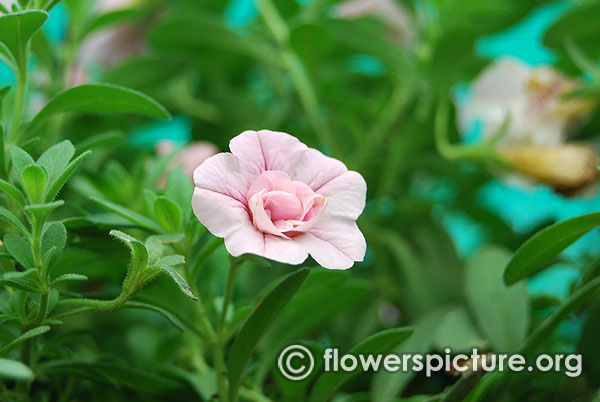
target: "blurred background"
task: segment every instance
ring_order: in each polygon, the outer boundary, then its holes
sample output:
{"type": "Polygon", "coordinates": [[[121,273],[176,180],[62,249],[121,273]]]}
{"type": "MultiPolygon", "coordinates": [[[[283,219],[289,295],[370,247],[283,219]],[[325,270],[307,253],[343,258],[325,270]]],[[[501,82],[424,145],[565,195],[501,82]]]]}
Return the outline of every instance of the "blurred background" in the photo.
{"type": "MultiPolygon", "coordinates": [[[[96,153],[73,180],[67,194],[82,211],[98,211],[84,199],[93,194],[135,210],[143,210],[142,189],[165,186],[164,170],[178,165],[189,174],[207,157],[228,149],[228,141],[243,130],[264,128],[291,133],[308,145],[343,161],[350,169],[359,171],[368,182],[367,208],[358,222],[369,243],[366,259],[347,272],[315,279],[314,285],[328,288],[285,314],[266,340],[252,380],[271,397],[295,399],[272,371],[275,346],[302,339],[346,348],[379,329],[410,325],[419,331],[403,348],[414,352],[478,346],[488,350],[511,349],[511,344],[496,338],[475,310],[477,279],[466,277],[470,265],[484,269],[495,258],[505,258],[535,232],[553,222],[599,210],[596,151],[600,121],[596,106],[600,90],[600,3],[594,1],[484,0],[270,0],[169,0],[66,0],[55,6],[42,33],[34,38],[30,95],[33,115],[50,97],[71,86],[87,82],[111,83],[136,89],[157,99],[174,115],[170,121],[155,122],[134,118],[84,116],[65,118],[48,128],[40,147],[65,137],[76,143],[99,134],[107,134],[107,146],[96,153]],[[298,320],[302,311],[314,314],[312,320],[298,320]]],[[[498,325],[516,328],[518,341],[571,293],[572,286],[598,268],[600,232],[596,229],[576,242],[548,268],[528,279],[524,290],[498,302],[507,313],[498,325]]],[[[596,307],[563,322],[544,350],[584,352],[584,376],[573,380],[555,373],[535,377],[525,373],[493,397],[504,400],[587,400],[600,382],[600,353],[593,340],[600,322],[596,307]]],[[[176,330],[156,331],[155,317],[125,311],[117,313],[122,321],[104,321],[104,315],[94,315],[91,349],[109,351],[140,367],[155,367],[181,360],[203,345],[182,347],[176,330]]],[[[437,394],[457,379],[447,372],[428,379],[413,375],[377,373],[356,379],[337,397],[341,400],[386,400],[420,394],[437,394]]],[[[257,264],[239,273],[234,314],[243,312],[269,282],[290,270],[277,264],[267,270],[257,264]]],[[[73,250],[66,261],[76,264],[103,289],[108,278],[117,284],[123,271],[107,272],[108,260],[121,267],[123,254],[107,252],[104,261],[90,261],[81,250],[73,250]]],[[[207,300],[223,297],[225,251],[218,249],[197,285],[207,300]]],[[[148,290],[149,296],[170,295],[164,303],[186,315],[181,297],[159,279],[148,290]]],[[[209,380],[179,372],[206,401],[212,396],[209,380]]],[[[81,249],[103,250],[103,241],[73,227],[81,249]]],[[[0,67],[0,87],[15,83],[9,69],[0,67]]],[[[125,390],[139,387],[120,378],[125,390]]],[[[79,394],[94,397],[91,387],[79,394]]],[[[151,396],[163,389],[143,389],[151,396]]],[[[74,326],[92,325],[83,318],[74,326]]],[[[103,390],[105,398],[118,391],[103,390]]]]}

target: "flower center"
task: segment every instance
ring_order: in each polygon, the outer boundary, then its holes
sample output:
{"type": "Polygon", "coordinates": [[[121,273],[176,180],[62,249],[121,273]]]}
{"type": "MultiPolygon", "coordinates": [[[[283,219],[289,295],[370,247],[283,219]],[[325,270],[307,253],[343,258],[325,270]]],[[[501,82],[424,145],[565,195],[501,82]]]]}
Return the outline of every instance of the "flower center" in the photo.
{"type": "Polygon", "coordinates": [[[246,198],[254,226],[262,232],[286,238],[308,230],[314,226],[323,213],[327,199],[323,196],[316,193],[304,183],[292,180],[284,171],[265,171],[254,180],[247,193],[246,198]]]}

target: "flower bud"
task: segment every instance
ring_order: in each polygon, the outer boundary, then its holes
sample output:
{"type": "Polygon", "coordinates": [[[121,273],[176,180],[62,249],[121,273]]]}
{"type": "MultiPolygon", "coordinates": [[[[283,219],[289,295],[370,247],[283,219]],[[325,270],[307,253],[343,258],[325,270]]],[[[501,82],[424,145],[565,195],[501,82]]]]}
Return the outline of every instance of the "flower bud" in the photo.
{"type": "Polygon", "coordinates": [[[499,151],[500,156],[518,171],[539,181],[560,190],[573,190],[581,187],[597,178],[598,174],[598,154],[588,146],[580,144],[566,144],[554,147],[532,146],[518,146],[506,148],[499,151]]]}

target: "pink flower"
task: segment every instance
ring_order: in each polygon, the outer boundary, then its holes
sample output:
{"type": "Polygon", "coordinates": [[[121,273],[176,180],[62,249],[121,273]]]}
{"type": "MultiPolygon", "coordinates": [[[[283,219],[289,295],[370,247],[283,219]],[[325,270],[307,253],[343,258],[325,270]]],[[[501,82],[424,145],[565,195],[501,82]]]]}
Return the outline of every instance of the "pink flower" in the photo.
{"type": "Polygon", "coordinates": [[[300,264],[310,255],[323,267],[331,269],[346,269],[352,267],[355,261],[362,261],[366,248],[366,242],[355,221],[364,209],[366,194],[366,183],[359,173],[348,170],[343,163],[303,144],[297,138],[285,133],[263,130],[244,132],[231,140],[230,145],[231,153],[220,153],[208,159],[194,171],[195,188],[192,204],[195,215],[214,235],[224,238],[227,250],[234,256],[250,253],[285,263],[300,264]]]}

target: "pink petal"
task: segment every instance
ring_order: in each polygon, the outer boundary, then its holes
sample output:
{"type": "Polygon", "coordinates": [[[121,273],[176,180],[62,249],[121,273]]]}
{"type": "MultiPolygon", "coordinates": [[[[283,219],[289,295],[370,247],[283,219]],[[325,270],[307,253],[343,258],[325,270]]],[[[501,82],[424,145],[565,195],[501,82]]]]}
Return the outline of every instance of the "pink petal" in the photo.
{"type": "Polygon", "coordinates": [[[287,236],[283,234],[276,228],[267,212],[264,208],[262,197],[264,190],[263,191],[252,196],[248,201],[248,206],[252,214],[252,221],[255,227],[263,232],[268,233],[273,235],[287,238],[287,236]]]}
{"type": "Polygon", "coordinates": [[[194,170],[194,182],[196,187],[228,196],[242,203],[246,202],[246,194],[251,182],[254,178],[249,176],[245,169],[245,167],[236,157],[229,153],[220,153],[209,158],[194,170]]]}
{"type": "Polygon", "coordinates": [[[257,131],[246,131],[231,140],[230,147],[232,153],[249,165],[248,169],[254,174],[258,175],[267,170],[276,170],[285,172],[293,179],[304,183],[315,190],[336,177],[347,171],[346,166],[340,161],[326,156],[317,150],[309,148],[294,137],[285,133],[266,130],[257,131]]]}
{"type": "Polygon", "coordinates": [[[352,267],[355,261],[362,261],[366,251],[366,241],[355,222],[350,219],[329,218],[324,216],[320,222],[307,233],[298,236],[292,239],[303,245],[313,258],[322,266],[329,269],[347,269],[352,267]]]}
{"type": "Polygon", "coordinates": [[[327,203],[326,214],[332,216],[349,218],[354,220],[358,218],[364,209],[366,200],[366,183],[363,177],[359,173],[352,171],[347,171],[329,182],[320,188],[317,193],[327,197],[327,203]]]}
{"type": "Polygon", "coordinates": [[[297,265],[305,261],[308,256],[308,253],[304,246],[292,239],[286,239],[270,235],[264,235],[264,247],[263,254],[258,254],[267,258],[284,263],[297,265]]]}
{"type": "Polygon", "coordinates": [[[286,219],[300,219],[302,216],[302,204],[296,195],[281,191],[272,191],[267,193],[262,197],[265,209],[269,210],[271,213],[271,217],[272,221],[286,219]]]}

